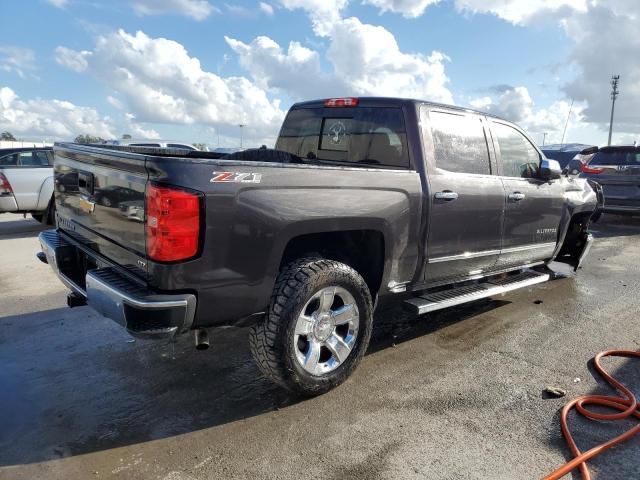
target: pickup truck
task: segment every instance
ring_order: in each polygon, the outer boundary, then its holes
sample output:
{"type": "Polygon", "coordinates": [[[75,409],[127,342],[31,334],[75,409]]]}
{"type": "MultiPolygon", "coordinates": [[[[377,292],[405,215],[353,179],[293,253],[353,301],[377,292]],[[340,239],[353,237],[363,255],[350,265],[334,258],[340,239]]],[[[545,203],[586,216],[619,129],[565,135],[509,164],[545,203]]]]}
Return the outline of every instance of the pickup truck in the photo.
{"type": "Polygon", "coordinates": [[[590,219],[601,203],[602,190],[583,179],[564,176],[557,162],[546,159],[525,132],[510,122],[475,111],[414,100],[379,98],[341,98],[295,104],[287,114],[274,150],[256,149],[221,156],[212,152],[174,152],[127,147],[100,147],[65,144],[55,145],[55,185],[68,185],[64,190],[56,187],[57,229],[41,233],[39,258],[50,265],[70,290],[69,306],[86,304],[125,327],[136,336],[172,336],[193,331],[197,348],[207,347],[209,327],[250,326],[249,344],[260,369],[278,384],[304,395],[319,395],[346,380],[367,350],[376,305],[383,300],[398,300],[418,315],[549,281],[548,264],[554,260],[579,268],[591,245],[590,219]],[[144,210],[142,223],[129,220],[115,203],[100,203],[101,192],[116,188],[128,189],[127,202],[135,202],[144,210]]]}
{"type": "Polygon", "coordinates": [[[0,149],[0,213],[29,213],[37,220],[46,224],[53,224],[55,205],[53,201],[53,150],[50,146],[42,148],[14,148],[0,149]]]}

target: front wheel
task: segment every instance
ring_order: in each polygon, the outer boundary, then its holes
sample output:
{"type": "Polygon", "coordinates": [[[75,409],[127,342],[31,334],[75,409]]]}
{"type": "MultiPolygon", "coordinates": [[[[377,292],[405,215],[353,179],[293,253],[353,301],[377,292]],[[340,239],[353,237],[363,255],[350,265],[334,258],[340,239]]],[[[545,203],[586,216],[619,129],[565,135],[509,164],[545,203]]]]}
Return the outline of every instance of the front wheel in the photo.
{"type": "Polygon", "coordinates": [[[250,335],[251,350],[260,369],[269,378],[288,389],[307,396],[320,395],[339,385],[349,377],[364,355],[368,346],[372,327],[372,304],[371,295],[364,279],[352,268],[340,262],[315,258],[298,260],[284,268],[278,277],[269,309],[264,319],[252,328],[250,335]]]}

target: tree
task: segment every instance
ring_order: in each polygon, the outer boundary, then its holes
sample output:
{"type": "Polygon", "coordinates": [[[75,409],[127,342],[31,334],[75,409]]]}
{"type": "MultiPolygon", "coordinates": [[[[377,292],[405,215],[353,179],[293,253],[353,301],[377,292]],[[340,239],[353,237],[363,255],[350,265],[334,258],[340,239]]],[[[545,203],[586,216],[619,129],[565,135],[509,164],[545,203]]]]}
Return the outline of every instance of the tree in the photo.
{"type": "Polygon", "coordinates": [[[123,134],[122,137],[123,140],[128,140],[132,139],[132,136],[129,134],[123,134]]]}
{"type": "Polygon", "coordinates": [[[10,132],[6,131],[5,131],[0,134],[0,140],[5,141],[16,141],[16,139],[10,132]]]}
{"type": "Polygon", "coordinates": [[[101,143],[105,141],[100,137],[98,137],[86,134],[87,135],[79,135],[75,138],[74,142],[80,144],[90,144],[101,143]]]}
{"type": "Polygon", "coordinates": [[[206,144],[202,143],[193,143],[192,145],[196,148],[201,151],[205,151],[206,149],[206,144]]]}

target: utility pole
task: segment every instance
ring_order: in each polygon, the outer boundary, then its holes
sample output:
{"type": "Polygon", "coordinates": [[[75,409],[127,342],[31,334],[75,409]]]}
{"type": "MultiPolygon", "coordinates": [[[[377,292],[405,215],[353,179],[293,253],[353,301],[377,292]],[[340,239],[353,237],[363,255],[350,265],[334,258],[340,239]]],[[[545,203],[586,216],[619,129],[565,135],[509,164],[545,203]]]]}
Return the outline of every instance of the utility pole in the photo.
{"type": "Polygon", "coordinates": [[[247,125],[243,124],[239,124],[240,132],[240,147],[242,150],[243,146],[243,128],[247,125]]]}
{"type": "Polygon", "coordinates": [[[620,92],[619,92],[618,88],[620,79],[620,75],[613,75],[611,82],[612,89],[611,94],[612,103],[610,125],[608,143],[610,147],[612,140],[613,126],[615,106],[616,100],[620,92]]]}
{"type": "Polygon", "coordinates": [[[544,132],[546,133],[543,133],[543,139],[542,146],[545,146],[546,142],[546,138],[548,134],[549,133],[544,132]]]}

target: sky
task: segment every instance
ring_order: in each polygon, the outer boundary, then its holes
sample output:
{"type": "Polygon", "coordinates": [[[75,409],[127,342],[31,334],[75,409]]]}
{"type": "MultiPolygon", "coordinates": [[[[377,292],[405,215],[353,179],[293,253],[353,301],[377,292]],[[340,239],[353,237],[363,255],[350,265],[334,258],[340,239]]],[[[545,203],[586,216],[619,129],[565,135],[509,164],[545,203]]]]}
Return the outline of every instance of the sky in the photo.
{"type": "Polygon", "coordinates": [[[621,76],[613,143],[629,143],[640,139],[640,63],[635,59],[640,51],[640,37],[637,33],[640,5],[637,0],[247,0],[233,2],[216,0],[2,0],[0,22],[0,129],[24,140],[69,140],[82,133],[113,139],[128,133],[135,138],[156,138],[204,143],[212,147],[239,147],[241,123],[245,145],[272,145],[288,108],[296,101],[343,96],[391,96],[415,98],[475,108],[521,124],[538,143],[561,143],[566,124],[565,141],[600,145],[607,141],[610,111],[610,80],[613,73],[621,76]]]}

